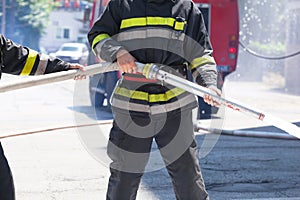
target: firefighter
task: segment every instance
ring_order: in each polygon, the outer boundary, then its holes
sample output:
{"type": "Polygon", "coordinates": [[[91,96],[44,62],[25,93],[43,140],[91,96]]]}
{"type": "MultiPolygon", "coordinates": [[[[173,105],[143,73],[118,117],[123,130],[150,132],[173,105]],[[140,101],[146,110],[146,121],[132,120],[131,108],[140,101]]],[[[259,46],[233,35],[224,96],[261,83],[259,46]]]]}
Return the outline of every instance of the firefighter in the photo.
{"type": "MultiPolygon", "coordinates": [[[[83,66],[76,64],[71,64],[63,61],[59,59],[51,59],[46,55],[37,52],[31,49],[22,46],[15,43],[11,40],[6,38],[4,35],[0,34],[0,79],[1,77],[1,72],[16,75],[39,75],[51,73],[73,69],[78,69],[83,70],[83,66]]],[[[9,165],[3,151],[3,149],[0,141],[0,200],[15,200],[15,195],[13,179],[9,165]]],[[[78,76],[74,79],[80,79],[84,78],[84,76],[78,76]]]]}
{"type": "MultiPolygon", "coordinates": [[[[140,181],[148,161],[153,139],[155,140],[172,181],[176,199],[181,200],[198,200],[209,199],[202,176],[197,155],[197,146],[194,138],[192,114],[192,110],[198,106],[197,101],[194,95],[173,86],[154,80],[147,79],[141,74],[137,72],[136,62],[163,64],[160,66],[180,76],[187,77],[189,71],[197,83],[210,89],[220,96],[220,91],[216,88],[217,77],[216,64],[212,55],[212,49],[207,31],[200,11],[191,0],[147,0],[143,1],[121,0],[111,0],[101,17],[95,23],[88,34],[90,44],[96,56],[103,60],[110,62],[117,62],[123,74],[116,86],[111,102],[114,119],[107,148],[107,152],[112,161],[110,168],[111,175],[108,183],[107,200],[135,200],[140,181]]],[[[216,106],[220,104],[210,96],[205,94],[204,102],[216,106]]]]}

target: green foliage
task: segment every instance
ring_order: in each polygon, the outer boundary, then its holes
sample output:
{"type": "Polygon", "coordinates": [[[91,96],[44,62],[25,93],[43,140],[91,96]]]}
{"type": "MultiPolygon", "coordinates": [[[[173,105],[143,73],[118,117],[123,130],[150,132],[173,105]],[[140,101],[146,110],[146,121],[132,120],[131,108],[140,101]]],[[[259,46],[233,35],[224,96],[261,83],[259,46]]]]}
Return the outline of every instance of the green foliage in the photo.
{"type": "Polygon", "coordinates": [[[257,41],[250,41],[248,48],[249,46],[249,48],[254,50],[263,54],[270,55],[283,55],[286,49],[285,44],[281,42],[270,41],[272,42],[265,44],[264,44],[257,41]]]}
{"type": "Polygon", "coordinates": [[[24,26],[25,28],[34,29],[41,34],[46,26],[47,26],[50,13],[53,7],[53,1],[49,0],[16,0],[18,4],[17,12],[16,13],[18,22],[24,26]]]}
{"type": "Polygon", "coordinates": [[[2,0],[0,6],[0,22],[1,29],[6,36],[14,41],[38,50],[39,46],[39,41],[42,34],[45,28],[49,22],[49,16],[51,11],[54,6],[54,0],[2,0]],[[5,7],[5,18],[3,18],[3,4],[5,7]],[[1,27],[4,25],[6,27],[1,27]]]}

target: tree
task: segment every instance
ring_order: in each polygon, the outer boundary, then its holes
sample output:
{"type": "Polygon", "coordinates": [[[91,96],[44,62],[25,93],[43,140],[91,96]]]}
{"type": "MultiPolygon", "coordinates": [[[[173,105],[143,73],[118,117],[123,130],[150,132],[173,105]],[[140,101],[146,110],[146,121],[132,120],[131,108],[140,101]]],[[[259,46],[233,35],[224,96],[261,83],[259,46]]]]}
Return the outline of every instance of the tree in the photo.
{"type": "Polygon", "coordinates": [[[26,45],[34,49],[39,49],[39,41],[43,32],[49,21],[49,15],[54,5],[53,0],[16,0],[18,7],[16,11],[15,10],[16,16],[16,27],[20,36],[21,36],[23,45],[26,45]]]}
{"type": "Polygon", "coordinates": [[[55,4],[53,0],[2,0],[1,5],[1,11],[5,10],[6,11],[1,13],[1,30],[5,30],[4,34],[8,37],[12,39],[17,42],[30,47],[34,49],[39,49],[39,41],[45,27],[47,26],[48,22],[49,15],[51,11],[55,4]],[[2,17],[2,13],[6,14],[5,18],[2,17]]]}
{"type": "Polygon", "coordinates": [[[15,30],[15,15],[14,11],[17,7],[16,1],[14,0],[2,0],[1,3],[1,9],[0,14],[1,18],[1,33],[7,35],[8,37],[9,35],[11,39],[16,39],[13,37],[15,30]]]}

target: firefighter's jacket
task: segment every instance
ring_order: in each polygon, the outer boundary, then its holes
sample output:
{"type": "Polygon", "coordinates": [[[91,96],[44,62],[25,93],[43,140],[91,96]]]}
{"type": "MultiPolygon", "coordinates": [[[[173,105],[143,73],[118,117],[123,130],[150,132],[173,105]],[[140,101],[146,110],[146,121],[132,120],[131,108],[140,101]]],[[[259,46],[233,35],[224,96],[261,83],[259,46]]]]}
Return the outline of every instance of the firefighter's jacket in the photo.
{"type": "MultiPolygon", "coordinates": [[[[204,24],[202,14],[193,2],[189,0],[111,0],[101,17],[94,24],[88,35],[90,44],[95,54],[103,60],[111,62],[116,61],[116,54],[121,49],[125,49],[131,53],[139,63],[156,63],[163,64],[178,69],[178,66],[184,67],[184,63],[188,63],[188,67],[196,82],[203,86],[216,85],[217,74],[215,61],[211,55],[212,50],[207,31],[204,24]]],[[[139,74],[123,74],[116,87],[111,101],[112,106],[115,110],[128,112],[128,110],[134,113],[156,114],[194,108],[198,105],[195,96],[179,88],[150,80],[139,74]]]]}
{"type": "Polygon", "coordinates": [[[38,75],[50,73],[67,70],[70,68],[69,63],[63,61],[59,59],[50,59],[49,56],[39,53],[31,49],[22,46],[15,43],[9,39],[5,38],[4,36],[0,34],[0,79],[1,77],[1,73],[7,73],[17,75],[24,75],[22,76],[31,75],[38,75]]]}

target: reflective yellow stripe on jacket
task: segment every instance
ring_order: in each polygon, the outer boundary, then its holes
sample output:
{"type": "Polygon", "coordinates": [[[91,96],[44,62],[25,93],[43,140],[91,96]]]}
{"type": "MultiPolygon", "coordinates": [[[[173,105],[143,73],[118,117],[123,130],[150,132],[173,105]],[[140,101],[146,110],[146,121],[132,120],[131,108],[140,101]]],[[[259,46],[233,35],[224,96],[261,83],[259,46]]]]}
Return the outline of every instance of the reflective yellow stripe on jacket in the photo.
{"type": "Polygon", "coordinates": [[[146,92],[133,90],[129,90],[125,88],[117,87],[114,93],[119,95],[122,96],[134,99],[139,100],[147,101],[151,103],[156,102],[162,102],[167,101],[179,95],[184,93],[185,91],[179,88],[174,88],[169,90],[164,93],[158,94],[150,94],[146,92]]]}
{"type": "Polygon", "coordinates": [[[196,58],[191,62],[190,69],[192,70],[200,66],[202,66],[206,64],[215,64],[215,61],[213,57],[206,55],[208,56],[204,56],[202,57],[196,58]]]}
{"type": "Polygon", "coordinates": [[[177,20],[173,18],[155,17],[140,17],[138,18],[131,18],[123,20],[122,20],[120,28],[121,29],[133,27],[142,26],[149,26],[153,25],[162,26],[167,26],[172,27],[176,30],[184,30],[184,26],[186,23],[186,21],[182,22],[176,21],[177,20]]]}
{"type": "Polygon", "coordinates": [[[30,49],[28,55],[26,62],[22,71],[20,74],[20,75],[25,76],[30,74],[32,70],[38,54],[39,53],[35,51],[30,49]]]}
{"type": "MultiPolygon", "coordinates": [[[[182,22],[176,21],[177,20],[173,18],[155,17],[142,17],[138,18],[131,18],[122,20],[121,24],[120,29],[135,27],[148,26],[155,26],[153,25],[162,26],[167,26],[172,27],[176,30],[182,31],[183,29],[184,31],[185,24],[187,23],[186,21],[182,22]]],[[[97,44],[103,40],[111,37],[109,35],[105,33],[101,33],[94,38],[92,44],[92,49],[94,50],[97,44]]],[[[168,35],[170,35],[169,32],[168,35]]],[[[183,40],[183,38],[180,39],[183,40]]]]}
{"type": "Polygon", "coordinates": [[[102,33],[104,34],[100,34],[95,37],[92,43],[92,49],[94,49],[96,44],[102,40],[107,38],[111,38],[110,37],[108,34],[102,33]]]}

